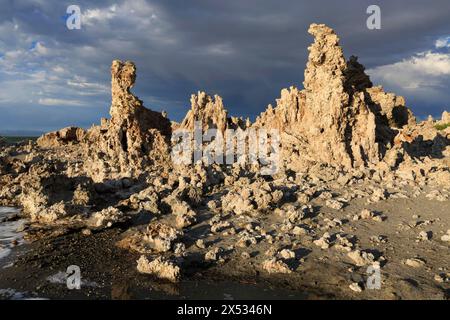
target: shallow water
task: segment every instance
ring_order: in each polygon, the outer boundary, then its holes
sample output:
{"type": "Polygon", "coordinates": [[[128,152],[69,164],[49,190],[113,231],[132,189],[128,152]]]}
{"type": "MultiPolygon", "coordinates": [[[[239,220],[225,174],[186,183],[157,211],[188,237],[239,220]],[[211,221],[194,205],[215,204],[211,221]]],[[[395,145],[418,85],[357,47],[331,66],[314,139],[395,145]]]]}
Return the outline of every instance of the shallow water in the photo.
{"type": "Polygon", "coordinates": [[[149,299],[154,300],[164,299],[199,300],[211,300],[209,299],[222,300],[249,299],[265,300],[269,299],[276,300],[296,300],[307,299],[308,295],[304,292],[294,291],[287,289],[275,288],[266,284],[250,284],[231,281],[193,280],[183,280],[179,283],[174,284],[165,282],[155,282],[149,278],[150,288],[137,287],[125,280],[114,283],[110,286],[101,286],[94,282],[87,280],[82,280],[81,285],[82,290],[78,292],[75,291],[61,290],[61,288],[66,288],[66,272],[59,272],[45,279],[52,284],[59,286],[58,290],[62,295],[57,297],[62,299],[74,297],[81,299],[86,299],[85,292],[92,290],[102,292],[107,296],[110,294],[110,298],[123,300],[134,299],[145,300],[149,299]],[[77,296],[71,296],[67,294],[74,294],[77,296]]]}
{"type": "Polygon", "coordinates": [[[11,300],[48,300],[44,298],[37,297],[35,293],[23,292],[19,292],[13,289],[9,288],[5,289],[0,289],[0,299],[11,300]]]}
{"type": "MultiPolygon", "coordinates": [[[[5,259],[11,252],[14,247],[24,243],[23,236],[22,232],[15,231],[24,224],[25,220],[18,220],[16,221],[10,221],[0,222],[0,266],[2,266],[5,259]]],[[[0,207],[0,221],[5,218],[18,213],[20,211],[16,208],[4,207],[0,207]]]]}
{"type": "Polygon", "coordinates": [[[303,292],[293,291],[287,289],[273,288],[270,286],[262,284],[252,284],[229,281],[191,281],[187,280],[180,283],[179,288],[178,295],[171,298],[184,299],[197,299],[201,300],[208,299],[226,300],[243,299],[259,299],[263,300],[268,299],[282,299],[286,300],[295,299],[306,299],[307,295],[303,292]]]}

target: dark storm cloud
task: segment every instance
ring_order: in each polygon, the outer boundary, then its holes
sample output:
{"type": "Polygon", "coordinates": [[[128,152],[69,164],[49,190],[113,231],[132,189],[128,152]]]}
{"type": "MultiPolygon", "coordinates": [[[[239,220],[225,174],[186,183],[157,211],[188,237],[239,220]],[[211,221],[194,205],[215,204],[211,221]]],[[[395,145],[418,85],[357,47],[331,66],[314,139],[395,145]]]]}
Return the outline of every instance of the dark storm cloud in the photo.
{"type": "Polygon", "coordinates": [[[449,35],[450,23],[448,16],[450,4],[449,0],[417,1],[377,1],[355,0],[333,1],[211,1],[81,1],[19,0],[15,1],[1,1],[0,27],[0,84],[3,89],[0,93],[0,129],[20,126],[46,130],[71,124],[88,126],[107,114],[109,106],[109,67],[112,59],[126,59],[135,61],[138,68],[138,79],[134,91],[148,107],[158,110],[167,109],[171,118],[179,121],[188,109],[190,94],[200,90],[223,96],[225,104],[231,114],[254,117],[277,99],[281,88],[293,85],[301,87],[311,37],[307,32],[309,24],[315,22],[329,24],[339,34],[345,55],[357,54],[376,82],[381,82],[388,89],[406,95],[408,103],[419,116],[441,113],[450,98],[448,87],[450,73],[438,72],[429,66],[437,61],[446,69],[448,52],[435,47],[436,40],[449,35]],[[81,30],[67,30],[64,19],[66,8],[71,4],[80,5],[83,15],[81,30]],[[366,26],[366,8],[371,4],[379,4],[382,10],[382,30],[368,30],[366,26]],[[430,51],[442,55],[421,57],[418,61],[426,70],[418,69],[404,76],[386,77],[382,70],[397,74],[406,66],[415,65],[416,60],[410,60],[417,54],[430,51]],[[433,87],[415,90],[407,84],[409,77],[416,77],[416,84],[424,84],[429,80],[433,87]]]}

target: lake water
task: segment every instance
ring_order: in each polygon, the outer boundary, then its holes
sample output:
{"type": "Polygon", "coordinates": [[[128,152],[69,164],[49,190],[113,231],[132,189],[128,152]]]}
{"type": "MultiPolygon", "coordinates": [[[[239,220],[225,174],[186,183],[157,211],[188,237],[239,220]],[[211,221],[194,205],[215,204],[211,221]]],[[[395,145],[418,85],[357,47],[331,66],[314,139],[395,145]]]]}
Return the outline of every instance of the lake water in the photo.
{"type": "Polygon", "coordinates": [[[6,218],[16,214],[20,211],[15,208],[4,207],[0,207],[0,267],[3,266],[3,262],[7,256],[11,253],[12,248],[23,243],[23,233],[15,231],[20,227],[21,227],[26,220],[8,221],[1,222],[6,218]]]}

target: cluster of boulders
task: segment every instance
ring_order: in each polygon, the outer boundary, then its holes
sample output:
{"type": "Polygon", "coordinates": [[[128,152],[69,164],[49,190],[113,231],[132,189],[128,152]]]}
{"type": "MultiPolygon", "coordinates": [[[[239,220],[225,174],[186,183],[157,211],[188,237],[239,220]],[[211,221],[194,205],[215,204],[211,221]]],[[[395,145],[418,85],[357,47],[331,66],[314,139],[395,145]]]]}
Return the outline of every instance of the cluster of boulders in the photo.
{"type": "Polygon", "coordinates": [[[44,148],[52,148],[61,146],[69,144],[75,144],[81,142],[84,136],[85,132],[82,128],[74,127],[68,127],[57,131],[47,133],[38,138],[37,141],[38,146],[44,148]]]}
{"type": "MultiPolygon", "coordinates": [[[[71,127],[45,134],[34,143],[6,146],[0,141],[0,205],[20,206],[33,223],[30,227],[78,228],[86,234],[124,222],[130,223],[117,246],[138,253],[137,271],[172,281],[178,281],[182,273],[180,268],[191,253],[200,254],[204,263],[213,264],[225,263],[234,253],[245,259],[254,258],[248,249],[257,246],[265,249],[265,257],[259,263],[260,269],[270,274],[294,272],[305,258],[295,252],[306,244],[321,250],[335,249],[346,254],[346,259],[357,267],[384,263],[384,257],[362,248],[357,238],[343,231],[349,224],[364,221],[384,222],[387,217],[368,208],[345,218],[334,217],[354,199],[363,199],[367,205],[393,198],[419,197],[427,188],[426,198],[442,201],[450,200],[450,132],[437,130],[434,122],[417,123],[404,99],[373,85],[355,56],[345,60],[337,35],[332,29],[324,25],[312,24],[309,31],[314,37],[305,74],[304,89],[283,89],[275,107],[270,106],[253,122],[228,116],[221,97],[199,92],[191,97],[191,109],[181,123],[171,122],[165,114],[149,110],[130,91],[136,80],[136,66],[131,62],[113,61],[111,69],[112,79],[111,119],[102,119],[100,124],[87,130],[71,127]],[[246,163],[227,165],[201,163],[174,165],[170,157],[172,131],[180,129],[193,130],[196,122],[200,122],[202,130],[217,129],[223,133],[228,129],[264,128],[280,130],[281,153],[280,170],[271,177],[262,175],[258,165],[246,163]],[[317,213],[317,205],[331,214],[317,213]],[[131,222],[140,219],[147,221],[136,225],[131,222]]],[[[449,113],[444,113],[441,123],[450,123],[449,113]]],[[[372,240],[384,244],[385,238],[378,236],[372,240]]],[[[448,242],[448,233],[441,238],[448,242]]],[[[359,290],[356,284],[352,290],[359,290]]]]}

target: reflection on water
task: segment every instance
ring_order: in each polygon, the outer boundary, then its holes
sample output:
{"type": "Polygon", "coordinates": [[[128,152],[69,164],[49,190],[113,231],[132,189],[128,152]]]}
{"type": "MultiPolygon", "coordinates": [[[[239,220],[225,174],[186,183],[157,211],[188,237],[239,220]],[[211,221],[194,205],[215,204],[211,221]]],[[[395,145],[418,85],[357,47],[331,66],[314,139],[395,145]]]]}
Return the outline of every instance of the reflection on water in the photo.
{"type": "Polygon", "coordinates": [[[303,299],[307,299],[307,293],[296,291],[292,291],[287,289],[273,288],[267,285],[261,284],[252,284],[228,281],[216,281],[202,280],[198,281],[190,280],[185,280],[175,284],[169,283],[161,283],[150,279],[148,284],[150,288],[146,289],[133,287],[129,281],[120,281],[112,285],[111,298],[120,300],[137,299],[184,299],[207,300],[211,299],[222,300],[247,299],[259,299],[263,300],[268,299],[296,300],[303,299]]]}
{"type": "Polygon", "coordinates": [[[6,207],[0,207],[0,262],[11,253],[12,248],[23,243],[23,232],[17,232],[17,230],[23,226],[25,220],[17,220],[9,221],[9,218],[16,215],[20,212],[18,209],[6,207]]]}
{"type": "Polygon", "coordinates": [[[5,289],[0,289],[0,299],[11,300],[48,300],[44,298],[37,297],[36,293],[23,292],[19,292],[13,289],[9,288],[5,289]]]}
{"type": "Polygon", "coordinates": [[[216,299],[220,300],[247,299],[282,299],[286,300],[293,299],[305,299],[306,297],[305,293],[291,290],[271,287],[266,284],[253,284],[237,282],[225,281],[211,282],[213,281],[186,281],[181,283],[180,292],[180,298],[187,299],[216,299]]]}

